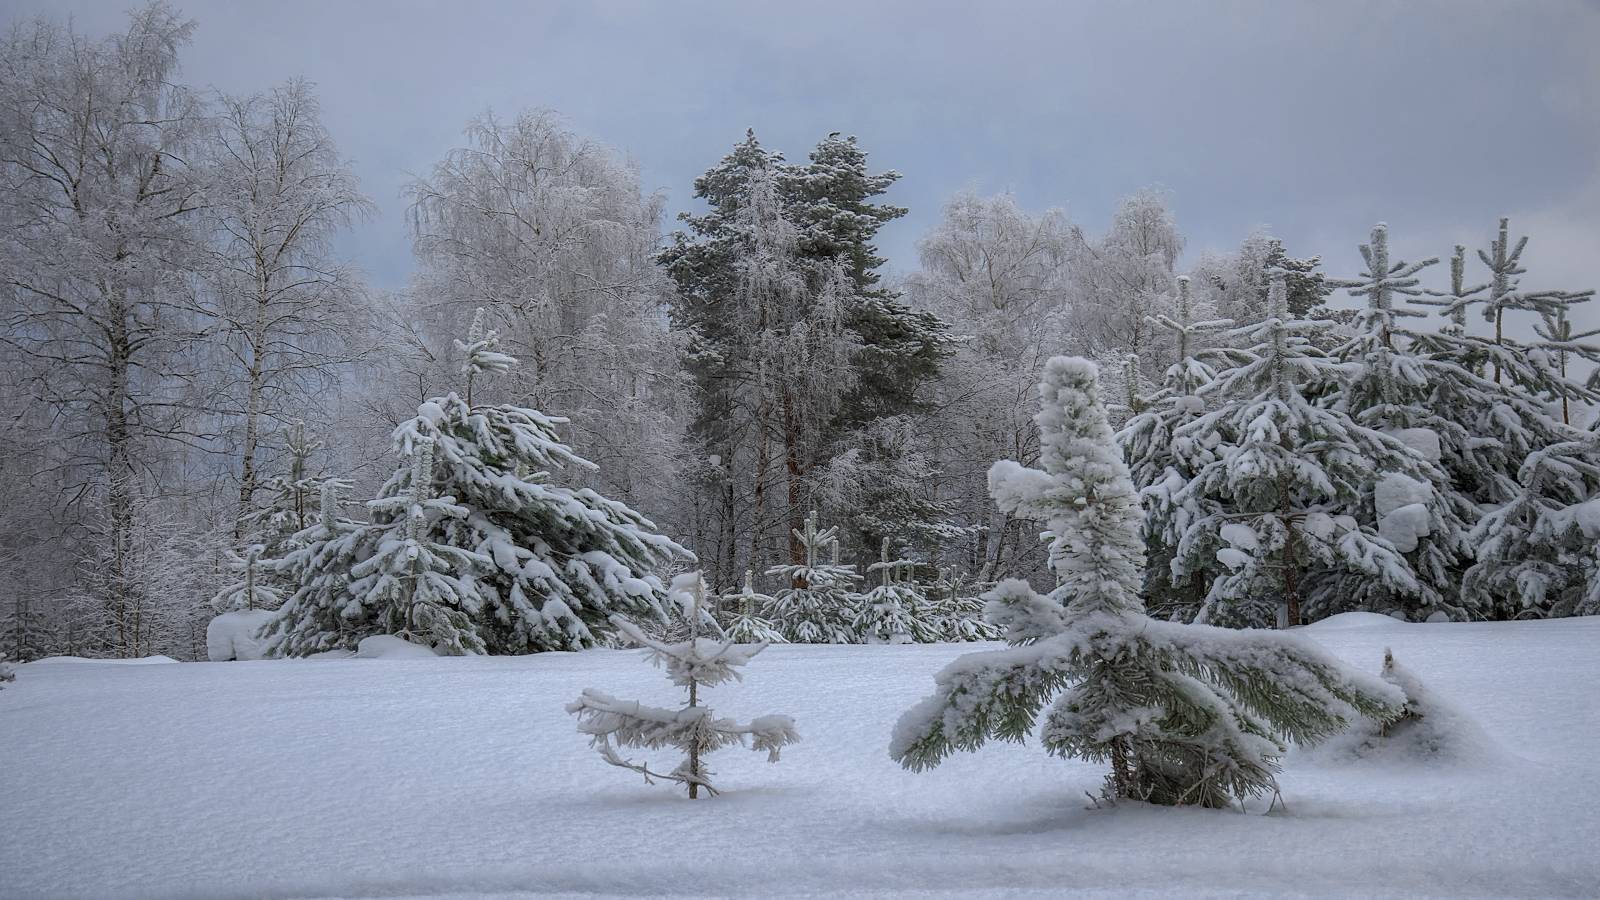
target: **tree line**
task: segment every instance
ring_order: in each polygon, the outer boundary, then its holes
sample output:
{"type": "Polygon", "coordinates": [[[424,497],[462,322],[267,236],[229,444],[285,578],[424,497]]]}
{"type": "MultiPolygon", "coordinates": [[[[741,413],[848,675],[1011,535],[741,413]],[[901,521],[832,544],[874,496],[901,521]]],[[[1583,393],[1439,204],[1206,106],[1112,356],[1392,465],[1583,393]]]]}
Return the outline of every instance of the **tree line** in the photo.
{"type": "MultiPolygon", "coordinates": [[[[1184,244],[1165,193],[1147,189],[1121,201],[1105,232],[1091,232],[1060,211],[1026,212],[1010,194],[957,193],[918,244],[918,270],[889,277],[872,241],[905,210],[879,201],[900,175],[873,171],[855,137],[827,135],[799,162],[761,144],[752,131],[694,184],[704,208],[663,238],[664,195],[644,191],[636,164],[542,109],[473,118],[461,145],[405,187],[416,265],[406,291],[379,291],[333,249],[336,235],[374,214],[304,80],[240,97],[180,85],[178,59],[195,26],[158,2],[133,12],[126,31],[97,40],[41,18],[5,37],[0,89],[0,380],[0,648],[21,659],[53,654],[201,657],[213,597],[261,567],[264,604],[285,603],[301,586],[275,564],[307,546],[302,531],[405,525],[372,505],[411,490],[419,406],[457,396],[465,423],[478,407],[538,410],[540,439],[587,463],[537,469],[536,452],[505,471],[623,506],[681,549],[655,559],[654,586],[694,559],[714,596],[807,596],[819,522],[831,532],[837,567],[898,566],[893,584],[962,580],[972,598],[1007,576],[1051,581],[1040,525],[991,497],[988,473],[994,461],[1040,462],[1036,390],[1046,359],[1066,353],[1096,360],[1145,515],[1145,601],[1158,616],[1241,626],[1287,624],[1351,609],[1457,620],[1600,613],[1600,451],[1584,421],[1598,394],[1584,372],[1600,355],[1568,317],[1589,293],[1523,289],[1520,242],[1504,222],[1489,249],[1410,264],[1390,259],[1384,227],[1360,248],[1365,271],[1340,280],[1258,231],[1230,252],[1203,252],[1180,272],[1184,244]],[[487,330],[516,367],[472,367],[487,330]],[[1365,310],[1330,306],[1340,287],[1365,310]]],[[[504,566],[503,603],[568,601],[562,587],[515,599],[531,582],[504,566]]],[[[551,632],[604,640],[605,610],[585,625],[551,608],[551,632]]],[[[502,653],[544,648],[540,632],[491,639],[502,653]]]]}

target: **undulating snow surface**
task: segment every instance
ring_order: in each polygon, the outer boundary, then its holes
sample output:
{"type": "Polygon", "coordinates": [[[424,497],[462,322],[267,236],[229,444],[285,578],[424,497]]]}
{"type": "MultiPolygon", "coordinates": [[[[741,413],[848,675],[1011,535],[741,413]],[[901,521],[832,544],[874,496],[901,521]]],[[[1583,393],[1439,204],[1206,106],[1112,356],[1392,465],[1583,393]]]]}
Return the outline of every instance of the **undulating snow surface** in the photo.
{"type": "Polygon", "coordinates": [[[932,673],[975,645],[774,646],[749,665],[746,679],[707,692],[717,714],[743,718],[778,708],[794,715],[803,739],[772,766],[750,751],[722,750],[711,759],[721,797],[689,802],[678,785],[651,785],[600,760],[562,708],[588,686],[671,706],[680,694],[635,651],[597,651],[510,658],[357,659],[144,665],[27,664],[0,695],[0,896],[129,898],[526,897],[596,896],[1111,897],[1600,897],[1600,618],[1490,624],[1408,624],[1378,616],[1345,615],[1303,630],[1342,657],[1377,673],[1386,647],[1438,698],[1481,729],[1488,746],[1447,761],[1394,752],[1361,757],[1292,753],[1280,778],[1288,812],[1156,808],[1085,809],[1103,774],[1098,766],[1052,759],[1036,746],[993,745],[918,775],[900,770],[885,753],[898,714],[933,690],[932,673]]]}

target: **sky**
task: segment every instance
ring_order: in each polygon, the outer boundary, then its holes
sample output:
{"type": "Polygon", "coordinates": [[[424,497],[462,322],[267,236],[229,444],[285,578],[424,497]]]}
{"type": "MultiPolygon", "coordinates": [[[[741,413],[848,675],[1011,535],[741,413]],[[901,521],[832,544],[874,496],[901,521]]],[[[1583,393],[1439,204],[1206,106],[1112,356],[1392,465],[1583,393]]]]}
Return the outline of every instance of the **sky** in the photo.
{"type": "MultiPolygon", "coordinates": [[[[1352,277],[1363,268],[1357,249],[1377,221],[1386,221],[1399,258],[1449,257],[1455,243],[1486,249],[1503,215],[1516,235],[1527,234],[1525,288],[1600,288],[1600,4],[1581,0],[1350,2],[782,2],[456,2],[339,0],[187,1],[173,4],[199,23],[179,80],[232,93],[251,93],[299,76],[316,83],[326,123],[379,208],[378,216],[342,238],[341,247],[383,287],[403,288],[411,263],[402,186],[460,145],[468,119],[488,108],[507,117],[532,106],[558,110],[576,133],[596,138],[637,160],[646,187],[666,192],[668,214],[701,210],[691,183],[753,128],[764,145],[797,161],[833,130],[858,137],[873,169],[903,174],[884,200],[911,209],[878,236],[889,270],[916,270],[916,243],[954,193],[970,185],[987,194],[1010,190],[1027,210],[1061,207],[1091,231],[1105,228],[1119,199],[1150,185],[1167,191],[1191,260],[1201,249],[1232,249],[1252,228],[1265,227],[1295,256],[1321,255],[1330,275],[1352,277]]],[[[21,22],[43,13],[95,37],[125,28],[131,0],[0,0],[0,18],[21,22]]],[[[1576,321],[1600,328],[1600,310],[1585,310],[1576,321]]],[[[1429,279],[1443,287],[1446,265],[1429,279]]]]}

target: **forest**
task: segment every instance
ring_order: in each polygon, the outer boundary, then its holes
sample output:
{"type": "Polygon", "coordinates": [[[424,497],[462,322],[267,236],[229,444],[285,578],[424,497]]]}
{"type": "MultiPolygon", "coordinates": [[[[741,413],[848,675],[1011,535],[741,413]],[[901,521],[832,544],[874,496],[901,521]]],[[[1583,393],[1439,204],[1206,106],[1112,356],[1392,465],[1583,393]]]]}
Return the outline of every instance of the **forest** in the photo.
{"type": "Polygon", "coordinates": [[[368,635],[399,634],[449,653],[515,654],[611,645],[617,613],[657,636],[686,626],[666,598],[672,578],[698,568],[712,602],[704,626],[734,639],[820,643],[929,642],[996,638],[983,605],[1008,578],[1052,589],[1048,518],[1029,508],[1042,455],[1040,386],[1053,357],[1092,359],[1142,515],[1142,602],[1156,619],[1244,628],[1291,627],[1358,610],[1424,623],[1600,615],[1600,347],[1570,319],[1593,290],[1544,284],[1520,263],[1527,240],[1504,218],[1488,247],[1443,247],[1433,259],[1392,259],[1385,224],[1336,248],[1287,248],[1263,229],[1189,258],[1167,193],[1151,187],[1124,198],[1103,232],[1081,226],[1059,208],[1030,213],[1009,193],[958,192],[919,241],[915,269],[889,276],[874,235],[907,211],[881,201],[900,175],[875,163],[855,137],[833,133],[792,159],[747,132],[695,182],[696,214],[642,184],[638,165],[542,108],[473,117],[455,148],[406,186],[415,263],[404,291],[381,291],[336,251],[337,236],[375,213],[303,79],[240,97],[179,84],[179,58],[195,27],[165,4],[135,10],[125,31],[98,39],[41,18],[6,34],[0,63],[0,653],[22,662],[53,656],[207,658],[206,627],[219,613],[248,612],[266,653],[298,656],[352,649],[368,635]]]}

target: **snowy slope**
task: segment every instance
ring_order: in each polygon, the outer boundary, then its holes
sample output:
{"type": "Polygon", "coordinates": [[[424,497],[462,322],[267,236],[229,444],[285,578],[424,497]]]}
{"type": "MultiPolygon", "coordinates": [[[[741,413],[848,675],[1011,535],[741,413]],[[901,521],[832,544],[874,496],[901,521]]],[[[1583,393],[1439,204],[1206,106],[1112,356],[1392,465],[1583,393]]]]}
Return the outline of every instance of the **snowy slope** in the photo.
{"type": "Polygon", "coordinates": [[[1160,808],[1084,809],[1102,774],[1094,765],[1050,759],[1036,746],[994,745],[919,775],[901,771],[885,754],[894,718],[932,689],[931,674],[972,645],[774,646],[748,666],[746,681],[710,691],[717,712],[742,718],[773,711],[793,714],[804,739],[773,766],[753,752],[727,749],[710,758],[723,796],[691,803],[669,785],[653,786],[598,759],[562,708],[586,687],[666,705],[680,694],[634,650],[508,658],[364,659],[143,665],[30,663],[0,695],[0,897],[204,898],[677,896],[1034,897],[1597,897],[1600,885],[1600,618],[1520,623],[1418,625],[1353,615],[1308,628],[1303,632],[1371,672],[1380,669],[1384,647],[1480,725],[1499,750],[1455,765],[1403,760],[1341,762],[1294,754],[1282,779],[1288,814],[1160,808]]]}

